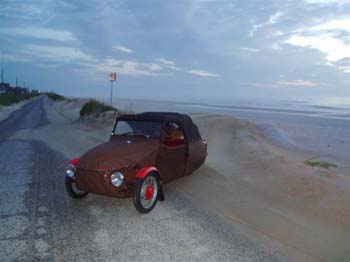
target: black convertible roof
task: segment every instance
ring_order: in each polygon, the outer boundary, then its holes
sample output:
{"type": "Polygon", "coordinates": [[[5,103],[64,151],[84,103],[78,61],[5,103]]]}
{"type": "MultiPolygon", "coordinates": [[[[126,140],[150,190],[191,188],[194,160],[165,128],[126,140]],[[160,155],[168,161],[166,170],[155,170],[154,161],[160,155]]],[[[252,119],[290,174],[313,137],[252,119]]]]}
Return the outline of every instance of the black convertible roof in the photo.
{"type": "Polygon", "coordinates": [[[165,122],[166,121],[173,121],[180,124],[183,128],[185,133],[185,138],[187,142],[192,142],[201,139],[197,126],[187,114],[182,114],[174,112],[145,112],[141,113],[132,115],[123,115],[117,118],[123,120],[129,119],[138,120],[138,119],[152,121],[152,120],[165,122]]]}

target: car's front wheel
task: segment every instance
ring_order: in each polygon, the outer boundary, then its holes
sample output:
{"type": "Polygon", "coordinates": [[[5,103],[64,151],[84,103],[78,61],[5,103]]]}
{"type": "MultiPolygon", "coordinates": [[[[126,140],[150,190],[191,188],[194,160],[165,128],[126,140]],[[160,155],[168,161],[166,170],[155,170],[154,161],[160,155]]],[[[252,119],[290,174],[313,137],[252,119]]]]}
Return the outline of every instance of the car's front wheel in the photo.
{"type": "Polygon", "coordinates": [[[156,204],[158,199],[158,195],[160,191],[160,186],[159,175],[154,172],[150,172],[145,178],[141,179],[137,178],[134,185],[133,200],[134,205],[137,210],[142,213],[147,213],[151,211],[154,207],[156,204]]]}
{"type": "Polygon", "coordinates": [[[67,176],[66,176],[65,180],[65,184],[66,190],[70,197],[77,199],[79,199],[84,197],[89,193],[86,191],[84,191],[77,188],[75,180],[67,176]]]}

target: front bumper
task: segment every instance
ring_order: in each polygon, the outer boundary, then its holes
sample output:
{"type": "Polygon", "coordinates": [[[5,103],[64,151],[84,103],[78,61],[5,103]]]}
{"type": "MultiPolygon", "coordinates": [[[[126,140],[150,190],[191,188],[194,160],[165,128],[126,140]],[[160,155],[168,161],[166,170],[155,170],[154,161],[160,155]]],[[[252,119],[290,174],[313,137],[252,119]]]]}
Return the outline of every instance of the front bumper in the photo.
{"type": "Polygon", "coordinates": [[[132,196],[132,185],[125,182],[119,187],[115,187],[111,182],[110,178],[110,174],[103,171],[97,171],[87,170],[76,168],[76,184],[79,189],[93,193],[101,195],[120,198],[124,198],[132,196]]]}

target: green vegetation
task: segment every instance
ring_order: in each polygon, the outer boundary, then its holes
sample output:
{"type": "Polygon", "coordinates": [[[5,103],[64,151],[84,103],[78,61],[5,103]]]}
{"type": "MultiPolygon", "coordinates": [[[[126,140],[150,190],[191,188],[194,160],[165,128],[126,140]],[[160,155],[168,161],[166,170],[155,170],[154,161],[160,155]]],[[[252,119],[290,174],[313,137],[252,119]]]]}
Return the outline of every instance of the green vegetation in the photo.
{"type": "Polygon", "coordinates": [[[28,94],[17,95],[1,94],[0,97],[0,105],[7,106],[20,102],[24,100],[32,98],[36,96],[37,95],[33,94],[28,93],[28,94]]]}
{"type": "Polygon", "coordinates": [[[305,161],[305,164],[312,167],[320,167],[328,169],[331,167],[338,167],[334,164],[330,163],[326,161],[309,160],[305,161]]]}
{"type": "Polygon", "coordinates": [[[93,99],[91,99],[83,105],[80,111],[80,115],[81,117],[92,114],[93,113],[100,113],[108,111],[115,111],[115,112],[119,111],[115,108],[111,106],[105,104],[93,99]]]}
{"type": "Polygon", "coordinates": [[[66,97],[63,96],[59,94],[52,92],[50,92],[47,94],[50,99],[54,101],[63,101],[67,100],[66,97]]]}

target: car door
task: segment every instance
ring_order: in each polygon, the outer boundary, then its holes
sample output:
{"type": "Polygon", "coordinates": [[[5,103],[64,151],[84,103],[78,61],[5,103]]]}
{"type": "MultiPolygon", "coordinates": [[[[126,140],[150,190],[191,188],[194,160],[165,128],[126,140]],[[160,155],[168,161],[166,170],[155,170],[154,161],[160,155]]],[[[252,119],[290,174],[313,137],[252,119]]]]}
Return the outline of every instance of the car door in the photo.
{"type": "Polygon", "coordinates": [[[163,183],[166,183],[179,177],[184,176],[186,165],[186,160],[188,151],[187,144],[185,140],[183,130],[181,126],[177,123],[173,122],[166,123],[162,133],[162,139],[160,147],[159,152],[157,163],[157,168],[159,169],[163,183]]]}
{"type": "Polygon", "coordinates": [[[193,141],[188,145],[189,149],[188,160],[187,158],[186,169],[186,175],[190,175],[194,171],[200,167],[204,162],[206,158],[207,154],[206,144],[204,143],[202,139],[198,139],[200,140],[193,141]]]}

